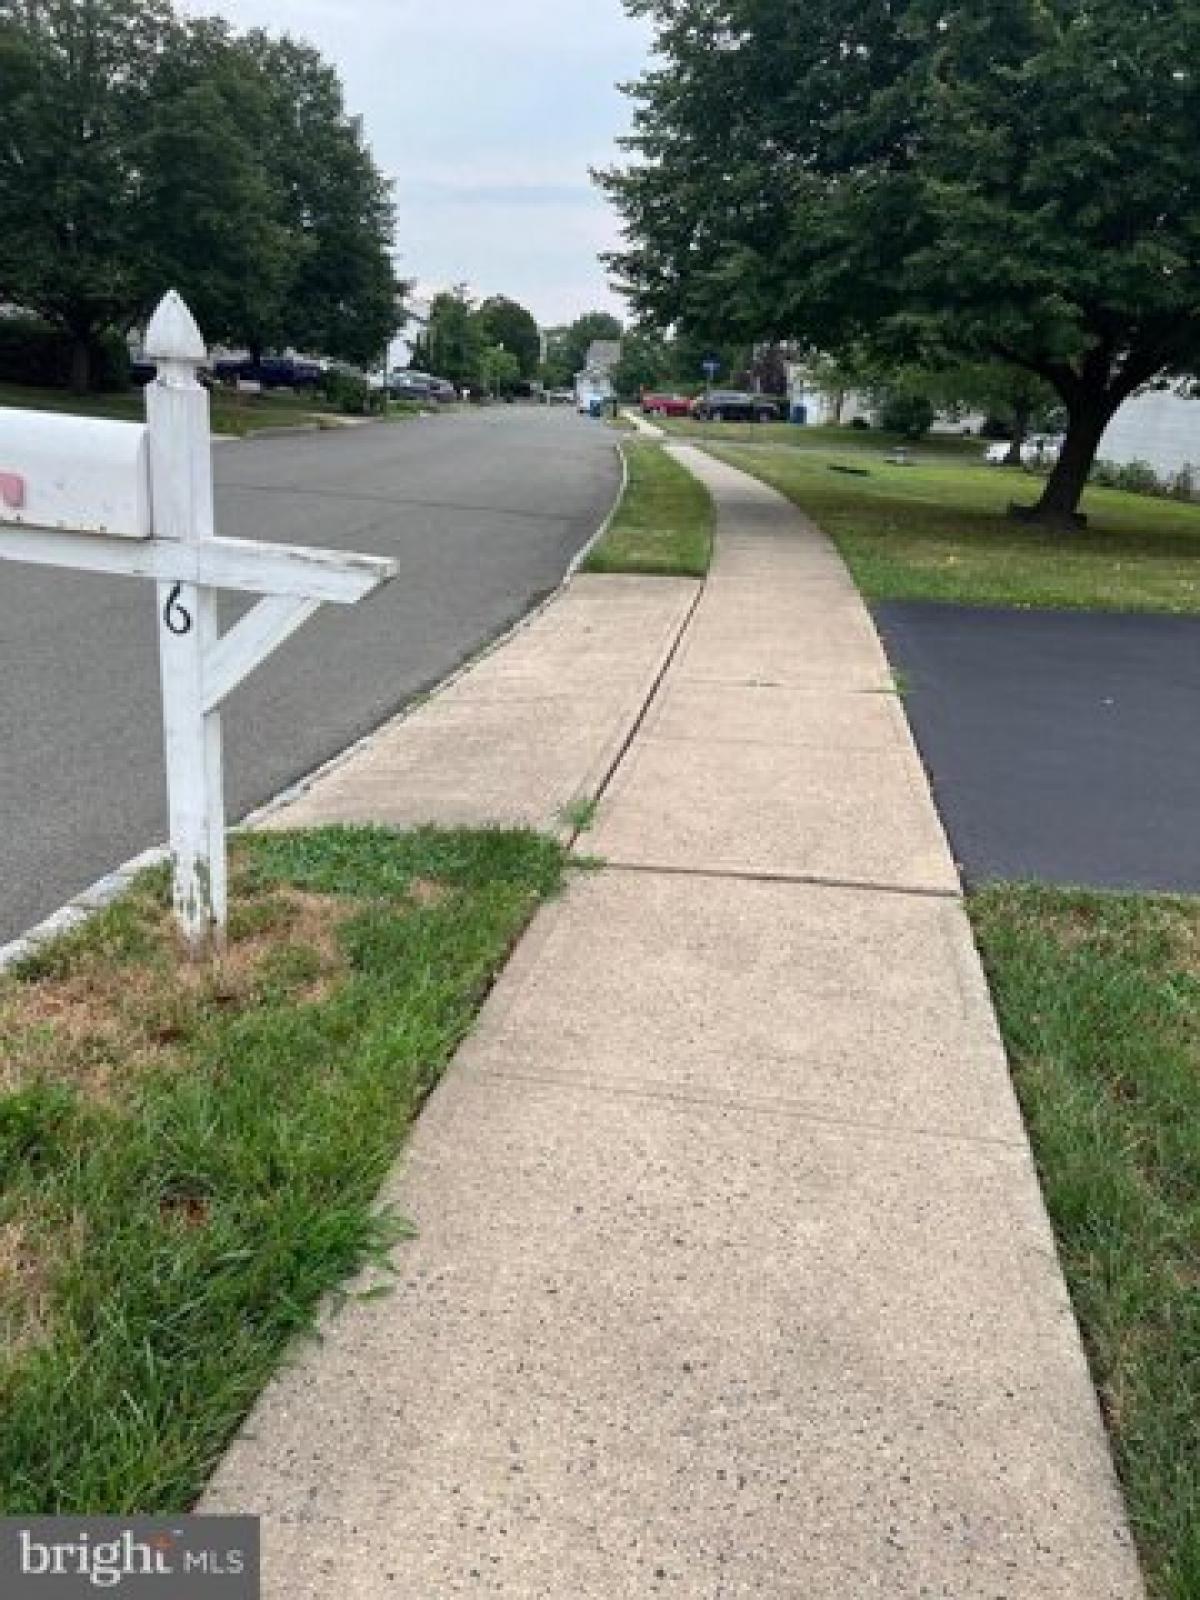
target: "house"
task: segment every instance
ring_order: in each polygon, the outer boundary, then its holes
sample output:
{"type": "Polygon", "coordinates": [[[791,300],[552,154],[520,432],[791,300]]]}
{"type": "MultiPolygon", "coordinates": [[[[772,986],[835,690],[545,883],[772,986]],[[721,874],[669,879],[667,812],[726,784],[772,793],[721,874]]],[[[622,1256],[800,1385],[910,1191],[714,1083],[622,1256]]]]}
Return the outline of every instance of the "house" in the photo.
{"type": "Polygon", "coordinates": [[[589,346],[583,369],[575,375],[574,383],[577,408],[582,411],[588,411],[595,400],[606,402],[615,398],[616,390],[613,373],[621,358],[623,343],[619,340],[596,340],[589,346]]]}
{"type": "Polygon", "coordinates": [[[1200,399],[1177,391],[1166,390],[1138,393],[1123,404],[1108,426],[1098,451],[1099,459],[1125,465],[1135,461],[1147,462],[1160,479],[1169,480],[1188,469],[1200,481],[1200,399]]]}

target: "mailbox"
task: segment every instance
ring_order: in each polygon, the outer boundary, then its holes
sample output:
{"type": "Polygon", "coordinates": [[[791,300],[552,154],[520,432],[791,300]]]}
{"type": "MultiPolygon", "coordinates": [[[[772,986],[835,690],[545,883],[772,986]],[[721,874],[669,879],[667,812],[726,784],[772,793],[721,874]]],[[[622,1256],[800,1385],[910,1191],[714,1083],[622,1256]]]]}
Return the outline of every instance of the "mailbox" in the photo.
{"type": "Polygon", "coordinates": [[[96,533],[135,539],[148,539],[152,532],[148,433],[144,424],[96,420],[32,411],[0,409],[0,523],[56,530],[96,533]]]}

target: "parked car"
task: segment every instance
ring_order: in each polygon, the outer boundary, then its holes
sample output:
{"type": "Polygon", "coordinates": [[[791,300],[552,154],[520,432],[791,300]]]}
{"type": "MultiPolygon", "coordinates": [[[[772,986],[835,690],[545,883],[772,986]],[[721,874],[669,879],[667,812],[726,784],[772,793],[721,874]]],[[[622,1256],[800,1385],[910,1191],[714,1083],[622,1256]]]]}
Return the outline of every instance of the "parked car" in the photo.
{"type": "MultiPolygon", "coordinates": [[[[1021,448],[1022,465],[1031,466],[1045,465],[1056,461],[1061,450],[1063,441],[1060,435],[1033,435],[1026,439],[1021,448]]],[[[990,444],[985,451],[984,459],[987,464],[1002,465],[1006,463],[1011,449],[1011,441],[1001,441],[990,444]]]]}
{"type": "Polygon", "coordinates": [[[214,364],[213,373],[216,381],[231,384],[239,382],[258,382],[263,389],[286,388],[297,390],[314,390],[320,387],[324,377],[324,371],[319,362],[288,356],[264,356],[257,361],[250,357],[220,359],[214,364]]]}
{"type": "Polygon", "coordinates": [[[655,393],[647,392],[641,396],[641,410],[644,415],[663,417],[689,417],[692,411],[692,397],[671,393],[655,393]]]}
{"type": "MultiPolygon", "coordinates": [[[[156,379],[157,373],[157,363],[141,358],[136,358],[131,361],[129,370],[130,384],[137,388],[144,388],[156,379]]],[[[201,385],[209,389],[214,386],[214,375],[209,369],[202,367],[197,370],[196,376],[201,385]]]]}
{"type": "Polygon", "coordinates": [[[395,369],[388,374],[387,389],[390,398],[418,402],[430,402],[433,397],[431,382],[425,375],[412,372],[406,369],[395,369]]]}
{"type": "Polygon", "coordinates": [[[692,403],[691,413],[697,420],[719,422],[779,422],[783,415],[778,403],[769,397],[740,391],[715,390],[698,398],[692,403]]]}
{"type": "Polygon", "coordinates": [[[420,403],[434,403],[443,404],[457,401],[459,397],[456,387],[448,380],[415,369],[393,369],[388,378],[388,392],[393,399],[408,400],[420,403]]]}

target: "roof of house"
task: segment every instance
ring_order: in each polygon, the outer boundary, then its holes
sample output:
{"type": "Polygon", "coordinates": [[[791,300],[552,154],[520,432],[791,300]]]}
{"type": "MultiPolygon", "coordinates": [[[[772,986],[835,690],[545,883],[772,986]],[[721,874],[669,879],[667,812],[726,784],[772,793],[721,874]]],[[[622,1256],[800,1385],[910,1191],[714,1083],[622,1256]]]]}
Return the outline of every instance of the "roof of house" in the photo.
{"type": "Polygon", "coordinates": [[[608,371],[620,362],[622,351],[622,340],[596,340],[589,346],[584,363],[588,369],[597,368],[608,371]]]}

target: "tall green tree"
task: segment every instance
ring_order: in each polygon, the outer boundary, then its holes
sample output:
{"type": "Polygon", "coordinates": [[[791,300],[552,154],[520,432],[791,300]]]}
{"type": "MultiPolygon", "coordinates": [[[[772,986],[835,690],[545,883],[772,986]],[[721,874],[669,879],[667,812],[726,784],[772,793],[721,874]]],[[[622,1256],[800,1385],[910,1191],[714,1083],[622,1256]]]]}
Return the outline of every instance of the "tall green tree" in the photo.
{"type": "Polygon", "coordinates": [[[515,357],[518,364],[518,378],[530,379],[536,376],[541,358],[541,335],[536,319],[528,309],[506,296],[493,296],[483,302],[479,309],[484,341],[489,345],[499,345],[515,357]]]}
{"type": "Polygon", "coordinates": [[[86,389],[97,341],[104,328],[126,328],[144,306],[145,188],[141,155],[161,103],[161,65],[178,42],[178,29],[166,0],[0,0],[0,300],[35,311],[63,327],[72,342],[72,386],[86,389]]]}
{"type": "Polygon", "coordinates": [[[482,325],[473,302],[465,287],[461,285],[435,296],[431,305],[427,328],[417,342],[412,359],[413,366],[449,380],[459,387],[480,387],[483,381],[482,363],[485,346],[482,325]]]}
{"type": "Polygon", "coordinates": [[[144,300],[152,304],[165,284],[177,288],[189,304],[208,340],[233,345],[263,345],[263,328],[276,328],[294,282],[298,242],[287,212],[285,193],[263,156],[273,139],[275,90],[255,53],[236,40],[225,23],[205,18],[177,37],[176,48],[161,65],[159,104],[140,146],[144,300]]]}
{"type": "Polygon", "coordinates": [[[124,332],[147,315],[166,287],[176,286],[192,304],[208,338],[264,349],[288,344],[361,362],[377,360],[400,318],[391,255],[391,194],[345,105],[336,72],[310,47],[256,32],[240,36],[221,21],[178,18],[166,0],[0,0],[0,298],[49,318],[65,330],[72,344],[72,382],[85,388],[98,338],[109,327],[124,332]]]}
{"type": "Polygon", "coordinates": [[[480,380],[485,391],[492,396],[512,395],[521,381],[521,368],[517,357],[502,344],[496,343],[484,347],[480,356],[479,367],[480,380]]]}
{"type": "Polygon", "coordinates": [[[624,336],[621,359],[614,371],[613,377],[618,393],[624,396],[635,397],[646,391],[658,389],[672,381],[674,370],[673,353],[667,340],[652,330],[634,330],[624,336]]]}
{"type": "Polygon", "coordinates": [[[940,0],[816,0],[796,7],[773,0],[625,0],[629,10],[656,23],[656,65],[635,85],[634,163],[599,176],[624,218],[629,246],[612,259],[639,312],[661,323],[732,331],[756,340],[791,337],[818,351],[868,344],[885,358],[1003,361],[1048,382],[1068,415],[1067,441],[1036,512],[1058,522],[1073,515],[1102,433],[1118,406],[1141,385],[1200,366],[1200,73],[1200,6],[1193,0],[1016,0],[949,7],[940,0]]]}
{"type": "Polygon", "coordinates": [[[1058,397],[1047,382],[1032,372],[997,361],[962,365],[926,374],[913,374],[909,381],[922,389],[936,409],[943,411],[966,408],[983,412],[987,418],[1004,426],[1012,442],[1007,460],[1010,464],[1021,465],[1022,447],[1032,429],[1044,430],[1049,428],[1059,409],[1058,397]]]}
{"type": "Polygon", "coordinates": [[[390,188],[366,146],[360,121],[347,112],[338,72],[312,47],[286,36],[278,39],[257,30],[244,36],[239,45],[256,63],[272,94],[271,122],[263,147],[271,183],[283,197],[294,268],[275,320],[264,324],[255,343],[288,344],[366,365],[378,362],[400,321],[398,284],[391,257],[395,215],[390,188]]]}

